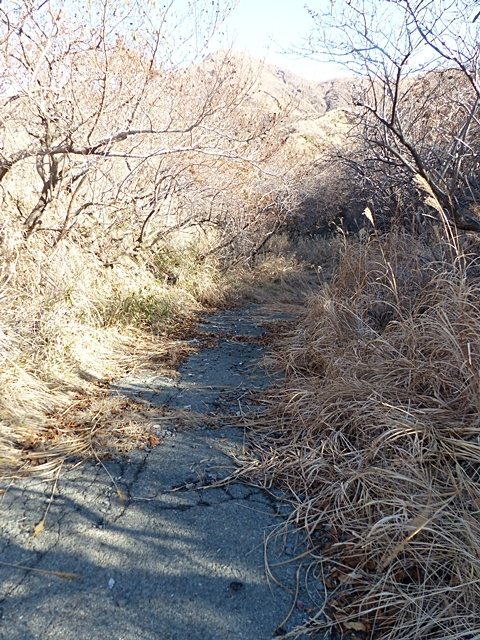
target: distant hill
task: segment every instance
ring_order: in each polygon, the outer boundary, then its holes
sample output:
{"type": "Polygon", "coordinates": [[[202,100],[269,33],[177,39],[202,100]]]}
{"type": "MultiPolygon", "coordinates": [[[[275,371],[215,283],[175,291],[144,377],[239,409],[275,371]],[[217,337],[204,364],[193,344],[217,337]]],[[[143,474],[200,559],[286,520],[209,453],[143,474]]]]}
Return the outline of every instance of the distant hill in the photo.
{"type": "Polygon", "coordinates": [[[296,97],[296,114],[309,118],[323,116],[329,111],[341,108],[348,108],[351,104],[351,94],[355,83],[353,79],[340,78],[318,83],[304,79],[289,71],[266,63],[262,65],[260,91],[268,92],[278,96],[287,94],[296,97]]]}
{"type": "Polygon", "coordinates": [[[215,64],[226,56],[237,67],[237,71],[245,73],[251,72],[258,76],[257,93],[264,96],[267,104],[272,99],[276,105],[278,100],[283,100],[288,97],[295,98],[297,113],[310,116],[320,116],[331,110],[350,106],[352,90],[356,82],[354,78],[342,78],[319,82],[310,81],[303,78],[286,69],[264,62],[245,53],[233,51],[232,52],[218,51],[207,57],[203,64],[215,64]]]}
{"type": "Polygon", "coordinates": [[[306,155],[312,157],[320,155],[327,145],[340,138],[350,120],[349,114],[352,109],[352,93],[358,81],[353,78],[342,78],[319,82],[309,81],[287,70],[261,61],[245,53],[219,51],[207,57],[203,64],[214,66],[226,56],[235,68],[235,72],[241,76],[254,78],[249,94],[248,102],[255,108],[267,113],[276,113],[287,104],[289,113],[285,125],[285,132],[290,147],[294,146],[297,151],[303,150],[306,155]]]}

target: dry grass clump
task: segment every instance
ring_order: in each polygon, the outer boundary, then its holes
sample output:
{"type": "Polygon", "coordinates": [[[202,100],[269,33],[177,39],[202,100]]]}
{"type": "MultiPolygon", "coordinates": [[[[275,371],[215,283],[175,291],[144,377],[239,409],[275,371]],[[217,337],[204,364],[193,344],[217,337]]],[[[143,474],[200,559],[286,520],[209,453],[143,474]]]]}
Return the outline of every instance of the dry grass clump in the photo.
{"type": "MultiPolygon", "coordinates": [[[[0,400],[0,474],[26,468],[22,455],[31,449],[31,442],[42,443],[58,461],[67,452],[66,439],[53,453],[51,433],[52,416],[61,414],[69,407],[76,404],[76,394],[91,394],[96,397],[98,386],[141,364],[163,369],[173,368],[180,350],[173,339],[188,330],[202,304],[181,280],[173,285],[155,276],[143,263],[126,257],[119,263],[107,268],[97,256],[77,243],[66,241],[52,247],[48,234],[35,236],[25,241],[19,228],[12,222],[5,221],[0,230],[0,400]],[[151,363],[153,350],[158,362],[151,363]]],[[[72,455],[78,455],[82,438],[75,444],[69,435],[68,444],[72,455]]],[[[198,276],[208,285],[208,277],[199,271],[198,276]]],[[[225,294],[219,290],[218,300],[225,294]]]]}
{"type": "Polygon", "coordinates": [[[300,326],[286,339],[279,358],[289,380],[257,427],[259,437],[254,445],[257,456],[247,471],[259,478],[266,474],[269,482],[286,486],[299,498],[291,520],[306,530],[313,562],[310,573],[323,581],[329,591],[324,605],[303,629],[289,633],[288,638],[333,628],[357,638],[416,640],[474,638],[480,634],[480,313],[480,282],[467,277],[461,261],[453,265],[435,261],[435,251],[406,235],[396,234],[363,245],[347,246],[333,284],[312,298],[300,326]]]}
{"type": "MultiPolygon", "coordinates": [[[[69,238],[55,245],[48,232],[24,239],[21,224],[10,217],[0,227],[0,475],[48,469],[67,457],[89,457],[106,451],[99,438],[89,437],[88,430],[70,427],[81,418],[75,416],[80,409],[77,397],[103,397],[104,387],[113,379],[135,369],[147,368],[168,376],[189,350],[180,340],[193,332],[200,311],[230,303],[263,288],[278,277],[287,281],[302,270],[297,263],[270,256],[253,271],[240,264],[226,270],[214,254],[204,259],[206,249],[198,237],[171,237],[169,246],[134,256],[120,255],[114,264],[107,264],[88,246],[69,238]],[[44,459],[45,468],[31,461],[44,459]]],[[[107,449],[112,452],[115,440],[121,453],[129,436],[135,445],[137,432],[126,423],[124,430],[114,429],[107,449]]],[[[91,426],[109,419],[109,410],[105,409],[95,418],[96,410],[91,408],[91,426]]],[[[116,398],[118,405],[126,398],[116,398]]]]}

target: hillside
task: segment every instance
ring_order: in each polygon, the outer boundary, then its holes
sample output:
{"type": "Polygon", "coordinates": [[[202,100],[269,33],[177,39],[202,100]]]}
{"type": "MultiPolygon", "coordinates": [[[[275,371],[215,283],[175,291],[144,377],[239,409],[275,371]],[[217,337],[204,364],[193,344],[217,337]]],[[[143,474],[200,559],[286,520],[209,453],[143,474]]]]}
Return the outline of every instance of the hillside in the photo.
{"type": "Polygon", "coordinates": [[[245,53],[219,51],[207,57],[203,64],[207,67],[216,68],[220,61],[226,58],[231,62],[237,81],[240,76],[246,84],[249,78],[250,86],[245,104],[264,113],[277,114],[282,111],[286,112],[283,130],[290,154],[299,153],[299,159],[306,156],[310,159],[320,157],[323,151],[332,144],[342,143],[346,127],[350,121],[349,114],[352,108],[352,93],[358,81],[353,78],[340,78],[317,83],[309,81],[289,71],[262,61],[245,53]]]}
{"type": "Polygon", "coordinates": [[[274,109],[278,104],[294,100],[296,117],[305,118],[324,116],[328,111],[343,108],[348,108],[351,104],[351,94],[356,82],[354,78],[340,78],[317,83],[307,80],[286,69],[260,60],[246,53],[233,51],[217,51],[207,57],[203,64],[207,65],[216,65],[218,61],[227,57],[233,64],[237,73],[245,74],[253,72],[256,78],[256,82],[251,99],[274,109]]]}

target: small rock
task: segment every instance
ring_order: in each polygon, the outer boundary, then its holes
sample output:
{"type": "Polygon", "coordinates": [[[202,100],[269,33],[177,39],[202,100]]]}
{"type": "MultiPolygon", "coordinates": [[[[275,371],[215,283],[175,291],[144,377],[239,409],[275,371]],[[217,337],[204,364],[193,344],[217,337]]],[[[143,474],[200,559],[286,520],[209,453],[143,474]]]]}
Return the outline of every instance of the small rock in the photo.
{"type": "Polygon", "coordinates": [[[208,486],[213,484],[217,482],[218,478],[216,474],[207,473],[204,477],[202,483],[204,486],[208,486]]]}
{"type": "Polygon", "coordinates": [[[108,582],[108,587],[109,589],[113,589],[113,588],[115,584],[115,580],[111,577],[108,582]]]}
{"type": "Polygon", "coordinates": [[[243,588],[243,583],[239,581],[232,581],[229,586],[232,591],[237,592],[241,591],[243,588]]]}
{"type": "Polygon", "coordinates": [[[124,597],[123,597],[116,599],[116,605],[121,608],[125,607],[127,605],[128,601],[128,599],[124,597]]]}

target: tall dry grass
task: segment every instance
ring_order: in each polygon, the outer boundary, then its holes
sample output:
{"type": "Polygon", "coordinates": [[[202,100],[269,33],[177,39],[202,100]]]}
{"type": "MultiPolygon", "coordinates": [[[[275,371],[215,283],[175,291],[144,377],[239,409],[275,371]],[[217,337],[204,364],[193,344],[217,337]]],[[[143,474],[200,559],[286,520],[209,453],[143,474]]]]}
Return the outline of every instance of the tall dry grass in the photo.
{"type": "Polygon", "coordinates": [[[60,455],[59,442],[52,443],[51,420],[54,415],[60,416],[78,402],[79,395],[95,394],[100,385],[122,371],[126,364],[126,354],[133,349],[139,329],[122,309],[121,303],[138,290],[156,294],[160,300],[170,294],[149,273],[133,263],[112,269],[105,269],[100,261],[73,242],[65,242],[52,249],[47,239],[38,236],[26,243],[19,228],[5,222],[1,230],[3,281],[1,295],[0,335],[2,343],[0,369],[0,473],[28,471],[34,458],[60,455]]]}
{"type": "Polygon", "coordinates": [[[155,436],[150,427],[158,420],[158,415],[149,418],[149,409],[123,397],[108,398],[108,383],[128,371],[145,367],[166,375],[171,374],[190,347],[181,339],[191,333],[202,312],[237,302],[246,297],[258,299],[275,295],[283,288],[287,295],[293,295],[288,283],[301,281],[303,268],[294,256],[286,258],[276,252],[259,256],[254,269],[240,263],[226,270],[223,259],[213,252],[206,260],[205,255],[218,239],[193,233],[170,234],[168,245],[133,257],[125,255],[109,266],[73,236],[53,246],[49,233],[37,234],[25,240],[20,223],[13,216],[5,216],[0,232],[0,475],[49,472],[67,458],[83,459],[123,452],[134,446],[142,446],[155,436]]]}
{"type": "Polygon", "coordinates": [[[480,354],[480,283],[475,254],[479,246],[470,246],[471,255],[462,255],[448,243],[426,243],[395,231],[387,237],[374,237],[366,243],[346,244],[334,280],[319,294],[313,296],[298,328],[281,344],[277,360],[288,378],[283,389],[275,390],[261,419],[254,426],[254,460],[241,472],[288,488],[298,499],[290,522],[306,530],[312,565],[309,572],[327,587],[326,601],[320,606],[323,594],[316,594],[317,612],[306,625],[284,637],[333,630],[360,638],[419,640],[474,638],[480,634],[480,354]]]}

